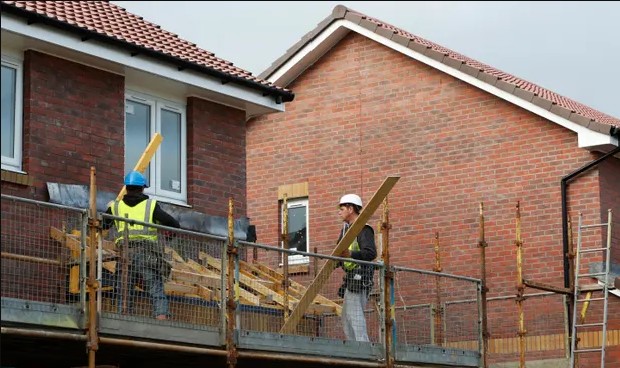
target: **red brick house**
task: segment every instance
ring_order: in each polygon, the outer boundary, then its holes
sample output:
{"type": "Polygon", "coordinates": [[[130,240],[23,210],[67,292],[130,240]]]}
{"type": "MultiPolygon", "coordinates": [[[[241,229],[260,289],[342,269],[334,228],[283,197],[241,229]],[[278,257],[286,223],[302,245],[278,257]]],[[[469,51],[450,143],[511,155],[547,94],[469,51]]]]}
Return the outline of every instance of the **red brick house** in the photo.
{"type": "MultiPolygon", "coordinates": [[[[296,230],[306,231],[306,243],[295,248],[329,254],[333,249],[340,227],[336,212],[337,198],[346,193],[358,193],[366,202],[386,176],[395,175],[402,177],[388,197],[391,211],[390,253],[394,264],[430,270],[434,266],[433,237],[439,231],[442,247],[442,266],[444,272],[480,277],[478,250],[478,208],[481,201],[485,208],[489,297],[502,298],[516,293],[515,206],[520,201],[524,247],[524,277],[562,288],[568,280],[567,235],[563,228],[563,211],[576,225],[578,212],[582,212],[586,223],[606,222],[608,208],[614,211],[612,242],[612,270],[620,265],[620,155],[617,150],[620,120],[524,80],[471,59],[381,21],[339,5],[332,14],[304,36],[260,76],[270,82],[294,90],[297,96],[284,113],[253,118],[248,124],[247,147],[248,216],[252,218],[262,243],[277,244],[282,194],[287,193],[288,206],[300,212],[296,230]],[[568,181],[563,179],[611,151],[613,155],[568,181]]],[[[609,294],[608,328],[610,335],[607,365],[619,364],[620,297],[609,294]]],[[[492,338],[516,336],[517,325],[493,324],[516,314],[513,300],[503,306],[488,304],[492,338]]],[[[526,311],[529,334],[546,334],[534,307],[526,311]]],[[[584,244],[591,246],[605,244],[605,230],[584,234],[584,244]]],[[[539,352],[535,346],[529,358],[561,358],[563,353],[539,352]]],[[[496,350],[497,360],[515,360],[514,349],[496,350]]],[[[308,260],[294,259],[301,266],[308,260]]],[[[538,291],[528,288],[526,294],[538,291]]]]}

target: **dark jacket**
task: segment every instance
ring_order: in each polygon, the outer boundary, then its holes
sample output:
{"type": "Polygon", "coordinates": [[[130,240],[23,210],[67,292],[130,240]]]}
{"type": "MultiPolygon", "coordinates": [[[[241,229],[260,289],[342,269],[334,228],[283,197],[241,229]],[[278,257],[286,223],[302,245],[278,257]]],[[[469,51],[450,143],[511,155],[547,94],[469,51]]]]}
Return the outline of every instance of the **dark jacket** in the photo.
{"type": "MultiPolygon", "coordinates": [[[[353,292],[368,291],[372,288],[373,284],[374,271],[375,267],[368,265],[361,264],[354,269],[349,271],[345,270],[345,275],[343,279],[343,287],[346,287],[348,290],[353,292]]],[[[377,255],[373,229],[370,225],[365,225],[357,236],[357,241],[361,250],[357,251],[351,251],[351,258],[353,259],[365,261],[373,261],[377,255]]],[[[341,231],[338,241],[338,244],[349,227],[347,226],[341,231]]]]}

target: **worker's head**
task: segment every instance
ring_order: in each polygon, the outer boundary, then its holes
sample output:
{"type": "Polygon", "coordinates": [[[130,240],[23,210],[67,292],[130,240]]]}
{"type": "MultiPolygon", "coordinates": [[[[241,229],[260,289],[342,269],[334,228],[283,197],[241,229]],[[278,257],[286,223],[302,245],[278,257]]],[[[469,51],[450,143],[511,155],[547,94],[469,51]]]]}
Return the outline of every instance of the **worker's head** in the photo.
{"type": "Polygon", "coordinates": [[[128,192],[137,191],[142,191],[144,187],[148,187],[146,184],[146,180],[143,174],[137,171],[130,171],[125,177],[124,183],[128,192]]]}
{"type": "Polygon", "coordinates": [[[358,195],[354,194],[347,194],[342,196],[339,202],[339,215],[343,221],[349,222],[357,216],[360,212],[362,208],[363,204],[361,199],[358,195]]]}

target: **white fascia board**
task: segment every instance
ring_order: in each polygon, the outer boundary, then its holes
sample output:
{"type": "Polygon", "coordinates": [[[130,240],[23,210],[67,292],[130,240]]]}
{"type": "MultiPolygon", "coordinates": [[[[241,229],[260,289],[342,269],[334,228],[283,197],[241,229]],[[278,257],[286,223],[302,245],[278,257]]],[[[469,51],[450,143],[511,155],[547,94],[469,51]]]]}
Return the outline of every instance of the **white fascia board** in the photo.
{"type": "Polygon", "coordinates": [[[345,28],[343,25],[343,21],[338,21],[333,23],[316,37],[309,42],[291,58],[287,61],[271,75],[266,79],[272,83],[284,85],[290,83],[297,75],[291,75],[291,71],[301,62],[303,63],[303,61],[317,50],[324,42],[333,37],[343,38],[345,34],[338,36],[337,33],[345,28]]]}
{"type": "Polygon", "coordinates": [[[82,41],[79,36],[42,24],[34,24],[28,25],[23,18],[2,13],[1,18],[2,29],[27,37],[65,48],[121,65],[202,89],[238,99],[276,111],[284,111],[284,104],[277,104],[273,97],[263,96],[261,91],[238,85],[234,82],[222,84],[221,79],[205,75],[195,71],[187,70],[179,71],[175,65],[152,58],[138,55],[132,57],[129,51],[114,47],[95,40],[82,41]]]}
{"type": "Polygon", "coordinates": [[[568,129],[578,134],[578,148],[595,148],[599,146],[610,145],[618,146],[618,139],[608,135],[591,130],[529,102],[458,70],[417,52],[347,20],[338,20],[325,29],[320,35],[306,45],[267,80],[273,82],[287,77],[286,73],[318,47],[333,34],[342,28],[346,28],[386,46],[465,82],[516,105],[568,129]]]}

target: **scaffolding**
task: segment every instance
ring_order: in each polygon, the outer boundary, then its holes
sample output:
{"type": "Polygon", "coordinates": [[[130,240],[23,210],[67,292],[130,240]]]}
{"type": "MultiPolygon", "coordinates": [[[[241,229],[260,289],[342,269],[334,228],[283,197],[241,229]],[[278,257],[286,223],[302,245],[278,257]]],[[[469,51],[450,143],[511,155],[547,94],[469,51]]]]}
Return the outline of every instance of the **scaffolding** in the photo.
{"type": "MultiPolygon", "coordinates": [[[[329,264],[346,260],[336,256],[302,252],[235,239],[233,228],[234,199],[229,199],[228,236],[222,237],[150,224],[143,225],[175,233],[176,237],[166,243],[165,255],[172,267],[165,288],[174,316],[171,321],[157,321],[149,316],[149,300],[142,284],[131,291],[137,295],[133,308],[117,309],[116,298],[127,301],[129,285],[124,280],[120,292],[110,282],[127,261],[101,229],[102,220],[127,221],[122,218],[96,213],[92,196],[96,191],[94,169],[91,175],[91,207],[84,210],[3,195],[3,262],[3,290],[3,320],[17,325],[2,327],[2,334],[18,336],[82,341],[86,344],[89,366],[95,366],[102,345],[148,348],[221,357],[232,368],[244,359],[281,360],[344,366],[391,367],[413,363],[438,364],[457,361],[459,366],[483,367],[517,352],[520,365],[525,366],[526,351],[568,352],[566,334],[558,330],[566,325],[566,314],[552,321],[541,313],[543,306],[560,309],[563,303],[554,296],[567,294],[563,290],[525,279],[522,270],[524,261],[521,225],[521,205],[517,202],[515,218],[516,226],[517,296],[488,296],[486,253],[488,247],[483,203],[478,204],[478,244],[480,261],[480,279],[444,273],[441,261],[440,232],[434,232],[431,244],[435,257],[432,271],[395,266],[390,259],[389,238],[390,225],[387,195],[378,202],[384,204],[380,224],[382,261],[358,263],[375,266],[377,291],[365,313],[368,320],[369,344],[344,340],[340,323],[341,308],[337,296],[340,275],[335,271],[328,275],[319,271],[329,264]],[[287,255],[302,255],[311,258],[315,269],[306,275],[290,275],[286,266],[287,255]],[[281,333],[320,274],[324,277],[290,333],[281,333]],[[64,333],[53,329],[59,324],[41,323],[39,330],[15,327],[32,320],[51,321],[42,315],[64,316],[64,333]],[[517,305],[516,319],[503,321],[494,317],[513,300],[517,305]],[[32,285],[54,283],[62,293],[57,295],[49,289],[33,289],[32,285]],[[551,326],[526,325],[534,313],[551,326]],[[512,322],[518,328],[514,339],[501,334],[512,322]],[[542,288],[547,293],[525,294],[526,286],[542,288]],[[22,272],[36,266],[36,271],[29,275],[22,272]],[[23,232],[29,224],[37,231],[23,232]],[[10,262],[21,265],[13,269],[10,262]]],[[[287,228],[285,210],[283,230],[287,228]]]]}

